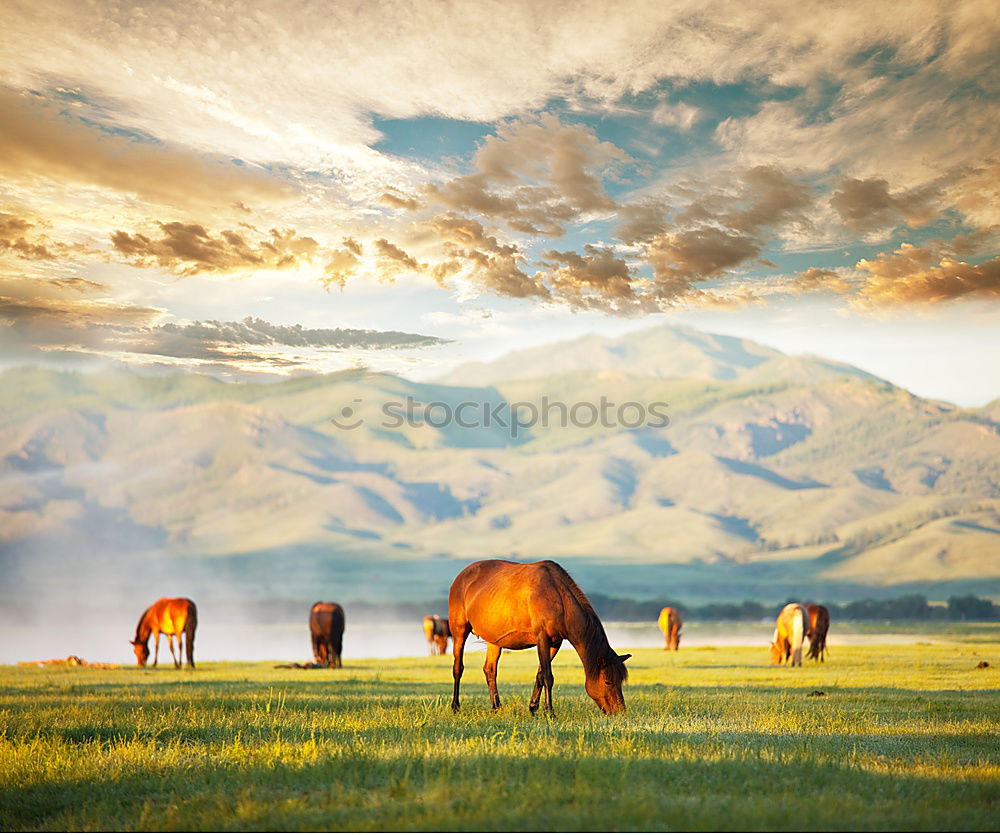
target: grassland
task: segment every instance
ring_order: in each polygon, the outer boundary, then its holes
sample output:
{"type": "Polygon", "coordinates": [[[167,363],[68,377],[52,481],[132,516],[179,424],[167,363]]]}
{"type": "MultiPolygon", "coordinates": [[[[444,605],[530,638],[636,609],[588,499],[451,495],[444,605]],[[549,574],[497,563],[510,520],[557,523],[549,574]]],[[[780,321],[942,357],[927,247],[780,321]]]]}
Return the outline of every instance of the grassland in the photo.
{"type": "Polygon", "coordinates": [[[627,714],[604,718],[583,692],[579,662],[570,650],[556,662],[556,718],[529,716],[526,706],[533,669],[531,653],[506,654],[500,662],[501,712],[490,714],[477,654],[468,656],[462,713],[451,715],[448,658],[348,662],[340,671],[283,670],[268,664],[203,663],[196,671],[57,668],[0,668],[0,823],[3,830],[735,830],[993,830],[1000,819],[1000,629],[988,641],[910,646],[836,648],[829,663],[796,669],[768,667],[763,649],[638,650],[630,663],[627,714]]]}

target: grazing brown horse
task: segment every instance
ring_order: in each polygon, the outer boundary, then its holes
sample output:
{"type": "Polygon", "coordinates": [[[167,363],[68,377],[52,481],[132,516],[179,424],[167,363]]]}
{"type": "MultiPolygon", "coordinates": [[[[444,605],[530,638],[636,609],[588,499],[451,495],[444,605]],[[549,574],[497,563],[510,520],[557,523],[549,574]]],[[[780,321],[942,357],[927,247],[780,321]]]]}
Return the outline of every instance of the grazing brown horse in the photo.
{"type": "Polygon", "coordinates": [[[791,666],[802,666],[802,645],[808,621],[808,615],[804,606],[797,603],[789,603],[782,610],[778,616],[770,650],[772,664],[782,664],[791,656],[791,666]]]}
{"type": "Polygon", "coordinates": [[[450,636],[449,621],[436,615],[432,615],[424,617],[423,624],[423,629],[429,645],[431,655],[444,655],[447,651],[448,640],[450,636]]]}
{"type": "Polygon", "coordinates": [[[825,661],[827,635],[830,623],[829,611],[823,605],[811,604],[807,606],[808,620],[808,626],[805,637],[809,639],[810,645],[807,655],[812,660],[825,661]]]}
{"type": "Polygon", "coordinates": [[[138,622],[135,637],[132,642],[139,667],[145,666],[149,656],[148,642],[151,634],[155,634],[155,649],[153,667],[157,666],[160,637],[161,633],[168,636],[169,645],[175,668],[181,668],[183,651],[185,645],[189,667],[194,668],[194,641],[197,624],[197,609],[193,601],[187,598],[163,599],[157,601],[145,611],[138,622]],[[176,655],[174,649],[174,636],[179,640],[176,655]]]}
{"type": "Polygon", "coordinates": [[[615,713],[625,708],[622,686],[628,675],[624,663],[631,655],[620,656],[610,647],[604,628],[588,599],[564,569],[553,561],[522,564],[499,560],[484,560],[468,565],[455,579],[449,592],[449,619],[453,640],[454,663],[453,667],[454,689],[452,708],[458,712],[460,680],[464,670],[463,655],[466,639],[472,631],[488,644],[484,670],[493,710],[499,710],[500,700],[496,684],[498,662],[502,649],[516,650],[537,647],[539,664],[529,708],[533,714],[538,709],[541,691],[545,691],[547,712],[552,712],[552,661],[564,640],[568,640],[577,652],[584,666],[586,691],[605,713],[615,713]]]}
{"type": "Polygon", "coordinates": [[[666,643],[665,650],[679,650],[680,631],[682,624],[682,619],[679,610],[673,607],[664,607],[661,611],[658,620],[658,625],[665,637],[666,643]]]}
{"type": "Polygon", "coordinates": [[[345,626],[344,610],[339,604],[332,602],[317,602],[311,608],[309,622],[315,661],[318,665],[335,668],[342,668],[342,643],[345,626]]]}

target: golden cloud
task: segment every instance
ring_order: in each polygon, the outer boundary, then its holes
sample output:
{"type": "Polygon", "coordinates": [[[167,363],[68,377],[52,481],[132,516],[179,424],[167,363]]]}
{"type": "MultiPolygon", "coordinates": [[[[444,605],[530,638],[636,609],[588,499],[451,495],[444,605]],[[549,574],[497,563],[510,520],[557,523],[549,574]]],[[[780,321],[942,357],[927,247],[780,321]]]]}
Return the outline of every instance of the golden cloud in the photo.
{"type": "Polygon", "coordinates": [[[873,260],[863,259],[857,263],[858,269],[867,274],[856,301],[859,306],[936,303],[965,297],[976,298],[1000,298],[1000,256],[977,265],[969,264],[930,248],[919,247],[904,243],[891,254],[883,253],[873,260]]]}
{"type": "Polygon", "coordinates": [[[141,233],[131,234],[118,229],[111,236],[111,242],[115,250],[134,266],[158,266],[181,275],[216,272],[230,272],[248,269],[279,269],[293,266],[302,261],[310,261],[319,249],[319,244],[311,237],[299,237],[295,231],[271,229],[270,236],[250,243],[240,232],[225,229],[216,235],[210,233],[201,225],[171,222],[158,224],[163,234],[155,239],[141,233]]]}
{"type": "Polygon", "coordinates": [[[237,165],[223,157],[199,154],[173,146],[165,146],[99,130],[59,113],[57,109],[37,96],[0,89],[0,174],[12,181],[22,182],[43,179],[63,184],[101,187],[174,208],[189,207],[202,208],[241,202],[250,204],[287,199],[294,193],[288,184],[260,171],[237,165]]]}

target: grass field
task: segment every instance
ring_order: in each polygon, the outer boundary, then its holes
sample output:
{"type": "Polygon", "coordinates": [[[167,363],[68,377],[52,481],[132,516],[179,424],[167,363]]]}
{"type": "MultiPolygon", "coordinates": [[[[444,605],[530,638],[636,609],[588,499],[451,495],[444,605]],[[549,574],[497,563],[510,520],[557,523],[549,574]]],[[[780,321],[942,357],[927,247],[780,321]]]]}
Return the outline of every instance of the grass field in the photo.
{"type": "Polygon", "coordinates": [[[535,666],[531,652],[504,654],[500,667],[501,712],[489,712],[479,653],[468,655],[461,714],[450,713],[450,659],[434,658],[348,662],[338,671],[280,670],[269,664],[203,663],[196,671],[0,667],[0,827],[5,830],[456,830],[996,830],[1000,813],[1000,631],[974,643],[836,648],[828,663],[796,669],[767,667],[765,649],[636,650],[626,690],[627,714],[605,718],[583,692],[580,664],[570,649],[556,660],[555,718],[529,716],[526,705],[535,666]]]}

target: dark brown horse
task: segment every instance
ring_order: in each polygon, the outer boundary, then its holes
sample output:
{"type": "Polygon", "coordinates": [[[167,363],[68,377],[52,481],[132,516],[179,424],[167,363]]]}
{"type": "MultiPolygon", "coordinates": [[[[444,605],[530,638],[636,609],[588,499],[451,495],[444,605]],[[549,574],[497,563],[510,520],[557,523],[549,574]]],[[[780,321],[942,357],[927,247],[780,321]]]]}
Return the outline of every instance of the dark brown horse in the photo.
{"type": "Polygon", "coordinates": [[[472,631],[488,644],[484,670],[493,710],[500,709],[500,700],[496,684],[498,662],[502,649],[516,650],[537,647],[539,664],[529,708],[532,713],[537,710],[541,692],[545,691],[547,711],[552,712],[552,661],[565,639],[572,644],[584,665],[586,691],[605,713],[615,713],[625,708],[622,686],[628,675],[624,663],[631,655],[620,656],[610,647],[604,628],[586,596],[562,567],[551,561],[523,564],[500,560],[487,560],[472,563],[455,578],[449,593],[449,619],[453,640],[454,663],[453,667],[454,689],[452,708],[458,712],[460,681],[464,670],[463,655],[466,639],[472,631]]]}
{"type": "Polygon", "coordinates": [[[151,634],[155,634],[155,649],[153,667],[157,666],[160,634],[167,634],[175,668],[181,667],[184,646],[186,646],[187,660],[190,667],[194,669],[194,641],[197,624],[197,609],[192,600],[186,598],[166,599],[159,600],[147,609],[140,618],[132,644],[139,667],[145,666],[149,656],[148,642],[151,634]],[[174,649],[174,636],[179,640],[176,655],[174,649]]]}
{"type": "Polygon", "coordinates": [[[451,636],[448,619],[441,618],[437,615],[425,616],[423,623],[423,629],[429,645],[431,655],[444,655],[447,651],[448,640],[451,636]]]}
{"type": "Polygon", "coordinates": [[[309,622],[315,661],[322,666],[337,668],[342,667],[342,643],[345,626],[344,610],[339,604],[332,602],[317,602],[311,608],[309,622]]]}
{"type": "Polygon", "coordinates": [[[661,611],[658,620],[658,625],[660,629],[664,634],[666,643],[665,650],[679,650],[679,645],[680,633],[682,622],[680,613],[675,607],[664,607],[661,611]]]}
{"type": "Polygon", "coordinates": [[[811,604],[807,606],[808,620],[808,625],[805,637],[809,639],[810,644],[807,656],[814,660],[825,661],[827,635],[830,623],[830,617],[827,608],[821,605],[811,604]]]}

